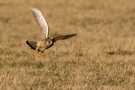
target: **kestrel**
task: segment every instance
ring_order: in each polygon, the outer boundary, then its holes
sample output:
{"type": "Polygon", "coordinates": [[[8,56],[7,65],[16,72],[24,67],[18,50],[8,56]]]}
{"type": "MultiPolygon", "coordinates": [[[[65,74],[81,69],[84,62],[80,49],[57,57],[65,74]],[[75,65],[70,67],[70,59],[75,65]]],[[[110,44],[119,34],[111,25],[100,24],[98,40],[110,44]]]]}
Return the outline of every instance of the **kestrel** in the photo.
{"type": "Polygon", "coordinates": [[[76,34],[63,35],[61,36],[55,37],[52,39],[50,39],[48,35],[49,33],[49,27],[46,20],[45,19],[43,15],[38,9],[34,8],[33,7],[32,12],[37,23],[41,31],[41,40],[39,41],[31,41],[27,40],[26,42],[31,48],[32,49],[37,51],[39,55],[40,54],[44,52],[44,50],[45,50],[53,46],[56,41],[61,40],[62,40],[75,36],[76,34]]]}

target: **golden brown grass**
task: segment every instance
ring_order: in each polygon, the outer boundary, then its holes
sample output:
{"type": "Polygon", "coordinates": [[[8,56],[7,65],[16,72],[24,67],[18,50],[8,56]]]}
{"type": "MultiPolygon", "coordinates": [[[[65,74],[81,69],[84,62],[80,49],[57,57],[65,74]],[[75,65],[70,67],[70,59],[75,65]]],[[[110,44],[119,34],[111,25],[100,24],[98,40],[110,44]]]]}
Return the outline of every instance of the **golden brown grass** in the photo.
{"type": "Polygon", "coordinates": [[[0,90],[134,90],[135,84],[135,0],[53,0],[39,0],[0,0],[0,65],[0,90]],[[35,7],[41,10],[47,19],[51,28],[50,34],[53,36],[72,33],[77,33],[77,36],[71,39],[57,42],[53,47],[45,51],[45,53],[40,56],[34,51],[29,48],[25,43],[26,39],[35,40],[33,39],[39,40],[40,36],[39,37],[40,32],[31,12],[31,7],[35,7]]]}

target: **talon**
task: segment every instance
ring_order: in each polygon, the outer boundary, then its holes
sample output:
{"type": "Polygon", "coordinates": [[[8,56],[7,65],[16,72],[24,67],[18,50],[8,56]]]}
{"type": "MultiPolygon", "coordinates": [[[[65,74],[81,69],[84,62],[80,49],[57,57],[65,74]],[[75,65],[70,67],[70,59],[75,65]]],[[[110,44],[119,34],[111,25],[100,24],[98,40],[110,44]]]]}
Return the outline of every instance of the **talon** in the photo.
{"type": "Polygon", "coordinates": [[[40,55],[41,53],[39,50],[38,54],[40,55]]]}

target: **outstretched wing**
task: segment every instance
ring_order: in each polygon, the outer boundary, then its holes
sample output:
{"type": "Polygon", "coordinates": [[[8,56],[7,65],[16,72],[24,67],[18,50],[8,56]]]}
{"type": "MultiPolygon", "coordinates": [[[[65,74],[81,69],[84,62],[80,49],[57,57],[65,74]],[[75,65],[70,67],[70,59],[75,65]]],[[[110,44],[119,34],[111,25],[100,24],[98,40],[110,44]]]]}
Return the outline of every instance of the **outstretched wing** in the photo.
{"type": "Polygon", "coordinates": [[[52,41],[55,42],[58,40],[64,40],[74,36],[76,36],[76,34],[67,34],[69,35],[64,35],[53,38],[52,41]]]}
{"type": "Polygon", "coordinates": [[[47,22],[44,17],[43,15],[38,9],[34,8],[33,7],[32,12],[33,14],[37,23],[38,24],[41,31],[42,36],[41,34],[42,38],[43,39],[44,39],[48,37],[49,29],[47,22]]]}

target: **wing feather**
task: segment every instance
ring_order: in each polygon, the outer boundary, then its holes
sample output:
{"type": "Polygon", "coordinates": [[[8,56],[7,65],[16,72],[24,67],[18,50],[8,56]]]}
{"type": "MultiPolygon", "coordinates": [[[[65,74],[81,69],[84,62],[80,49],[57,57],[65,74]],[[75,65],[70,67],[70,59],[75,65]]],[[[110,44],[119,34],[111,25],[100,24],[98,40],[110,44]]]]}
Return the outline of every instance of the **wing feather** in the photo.
{"type": "Polygon", "coordinates": [[[44,17],[43,15],[38,9],[34,8],[33,7],[32,12],[39,27],[41,31],[41,35],[42,33],[41,38],[44,39],[48,37],[49,28],[47,22],[44,17]]]}
{"type": "Polygon", "coordinates": [[[69,35],[64,35],[53,38],[52,41],[55,42],[59,40],[64,40],[74,36],[76,36],[76,34],[67,34],[69,35]]]}

